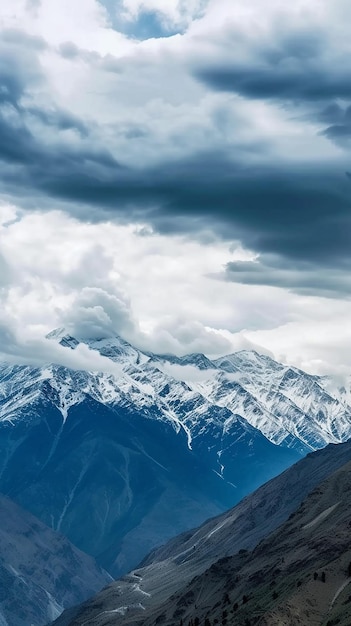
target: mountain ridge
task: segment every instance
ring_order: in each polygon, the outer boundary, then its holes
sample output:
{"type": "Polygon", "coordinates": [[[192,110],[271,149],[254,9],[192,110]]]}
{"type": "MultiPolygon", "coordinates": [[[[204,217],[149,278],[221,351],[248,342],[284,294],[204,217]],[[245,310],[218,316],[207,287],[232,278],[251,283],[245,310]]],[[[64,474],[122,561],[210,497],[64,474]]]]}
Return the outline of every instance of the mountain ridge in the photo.
{"type": "MultiPolygon", "coordinates": [[[[155,355],[149,352],[142,352],[117,335],[113,337],[82,341],[92,349],[116,362],[127,364],[126,372],[133,376],[134,383],[143,378],[145,395],[155,392],[153,377],[157,369],[165,386],[171,377],[169,370],[165,371],[162,365],[166,363],[175,364],[185,368],[190,365],[202,372],[209,370],[215,372],[202,382],[187,380],[187,371],[182,372],[182,382],[186,384],[189,391],[202,395],[204,400],[214,405],[224,406],[233,413],[237,413],[260,431],[273,443],[290,447],[297,447],[302,454],[330,443],[338,443],[351,437],[351,406],[347,401],[350,393],[351,398],[351,376],[348,380],[349,389],[336,386],[330,377],[307,374],[300,369],[289,365],[282,365],[270,357],[253,350],[243,350],[212,360],[199,352],[181,357],[167,354],[155,355]],[[273,428],[266,424],[273,421],[273,428]],[[302,423],[307,420],[307,429],[302,423]],[[287,426],[290,419],[292,427],[287,426]],[[241,393],[245,396],[241,402],[241,393]]],[[[80,340],[72,337],[66,333],[66,329],[62,328],[47,335],[63,344],[70,341],[74,343],[75,348],[80,340]]]]}

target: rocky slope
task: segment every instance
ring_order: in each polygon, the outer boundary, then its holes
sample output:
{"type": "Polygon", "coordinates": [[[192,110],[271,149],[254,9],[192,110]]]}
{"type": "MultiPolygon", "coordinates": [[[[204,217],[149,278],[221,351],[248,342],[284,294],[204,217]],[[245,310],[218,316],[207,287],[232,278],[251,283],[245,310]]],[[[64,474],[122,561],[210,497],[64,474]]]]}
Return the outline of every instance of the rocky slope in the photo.
{"type": "Polygon", "coordinates": [[[92,558],[75,548],[66,538],[47,527],[36,518],[0,494],[0,626],[41,626],[54,619],[66,608],[84,600],[107,584],[112,578],[98,567],[92,558]]]}
{"type": "Polygon", "coordinates": [[[251,552],[242,551],[235,556],[221,559],[158,608],[156,612],[139,622],[146,626],[162,623],[168,626],[183,622],[187,623],[212,624],[216,623],[270,626],[320,626],[333,625],[348,626],[351,622],[351,550],[350,527],[351,485],[351,463],[350,461],[324,482],[320,483],[283,525],[265,539],[251,552]]]}
{"type": "MultiPolygon", "coordinates": [[[[163,547],[151,553],[139,568],[109,586],[94,598],[81,606],[66,612],[54,623],[58,626],[106,626],[114,624],[152,625],[156,624],[179,625],[182,618],[185,625],[197,616],[204,625],[206,617],[212,623],[245,624],[245,619],[260,618],[255,623],[271,625],[322,624],[324,621],[308,621],[312,614],[307,603],[306,616],[299,621],[297,599],[289,622],[283,608],[290,594],[301,593],[313,583],[315,590],[328,589],[327,596],[331,604],[335,594],[347,580],[347,564],[351,559],[349,533],[351,485],[351,442],[332,446],[311,454],[246,498],[230,511],[205,523],[199,528],[175,538],[163,547]],[[322,583],[322,570],[328,574],[327,583],[322,583]],[[310,581],[316,569],[319,581],[310,581]],[[244,595],[251,599],[249,603],[241,603],[244,595]],[[278,611],[276,622],[272,616],[271,611],[278,611]],[[329,560],[336,562],[329,568],[329,560]]],[[[334,601],[331,614],[340,606],[334,601]]]]}

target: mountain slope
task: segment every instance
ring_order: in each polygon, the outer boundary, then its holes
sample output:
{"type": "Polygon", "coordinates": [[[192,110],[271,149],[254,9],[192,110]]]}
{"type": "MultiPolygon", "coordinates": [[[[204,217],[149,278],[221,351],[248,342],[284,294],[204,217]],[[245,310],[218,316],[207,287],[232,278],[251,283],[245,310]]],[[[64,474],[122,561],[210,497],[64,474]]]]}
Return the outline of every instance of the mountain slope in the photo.
{"type": "Polygon", "coordinates": [[[40,626],[55,618],[65,609],[87,598],[107,584],[112,578],[98,567],[92,558],[75,548],[66,538],[47,527],[36,518],[7,498],[0,494],[0,625],[5,626],[27,626],[32,623],[36,626],[40,626]]]}
{"type": "MultiPolygon", "coordinates": [[[[106,372],[76,372],[53,364],[42,368],[0,364],[0,489],[55,529],[63,532],[80,548],[96,557],[101,565],[117,576],[135,566],[151,549],[175,535],[230,507],[255,488],[284,469],[312,449],[345,439],[351,435],[351,412],[342,389],[331,392],[331,382],[282,365],[254,352],[242,352],[214,361],[198,354],[179,357],[143,353],[119,337],[87,341],[88,347],[104,356],[108,365],[106,372]],[[170,513],[177,502],[183,503],[176,516],[170,513]]],[[[50,334],[68,350],[76,350],[80,340],[60,329],[50,334]]]]}
{"type": "Polygon", "coordinates": [[[250,553],[245,552],[220,560],[158,608],[157,614],[151,615],[140,622],[145,626],[161,623],[170,626],[183,619],[186,623],[196,617],[202,625],[206,619],[213,623],[239,624],[273,626],[304,626],[334,624],[349,626],[351,619],[351,550],[350,527],[351,485],[351,461],[318,486],[280,528],[265,539],[250,553]]]}
{"type": "MultiPolygon", "coordinates": [[[[339,445],[331,445],[324,449],[309,455],[249,496],[228,512],[207,522],[197,529],[176,537],[167,544],[149,555],[137,570],[112,584],[84,605],[66,612],[57,620],[57,626],[106,626],[110,624],[178,624],[181,618],[185,621],[196,616],[194,605],[198,606],[198,591],[192,596],[192,584],[201,586],[204,577],[210,577],[205,572],[212,566],[211,572],[222,572],[222,565],[218,568],[215,563],[241,551],[236,564],[250,563],[251,553],[246,554],[246,550],[260,547],[259,542],[273,532],[294,513],[308,493],[351,460],[351,442],[339,445]],[[159,617],[165,613],[165,621],[159,617]],[[189,592],[188,600],[183,598],[189,592]]],[[[221,608],[222,596],[229,591],[215,582],[214,587],[219,596],[211,607],[218,602],[221,608]]],[[[310,513],[311,521],[319,511],[315,508],[310,513]]],[[[205,590],[204,599],[209,595],[210,589],[206,582],[205,590]]],[[[231,568],[231,581],[237,577],[231,568]]],[[[280,544],[280,556],[285,552],[280,544]]],[[[199,614],[205,620],[205,612],[199,614]]],[[[320,511],[325,511],[323,502],[320,511]]],[[[247,593],[240,587],[240,593],[247,593]]],[[[341,492],[336,488],[336,494],[341,492]]]]}
{"type": "Polygon", "coordinates": [[[233,489],[201,463],[187,447],[185,433],[178,435],[170,426],[123,409],[113,410],[88,397],[78,405],[72,407],[63,426],[61,415],[49,401],[39,400],[33,408],[32,414],[0,429],[0,450],[7,463],[2,464],[1,489],[54,528],[66,534],[76,545],[92,554],[111,571],[126,570],[128,562],[136,562],[161,539],[166,539],[177,530],[182,531],[190,519],[201,521],[204,514],[213,515],[230,502],[233,489]],[[169,507],[179,500],[185,513],[174,520],[169,513],[169,507]]]}
{"type": "MultiPolygon", "coordinates": [[[[117,576],[134,566],[153,548],[178,533],[226,509],[257,485],[296,460],[297,452],[274,445],[240,416],[209,403],[199,394],[149,364],[149,360],[124,342],[103,340],[94,344],[120,368],[119,375],[76,372],[57,366],[36,369],[25,366],[3,366],[0,373],[0,416],[0,489],[53,528],[62,532],[77,546],[95,557],[101,565],[117,576]],[[177,516],[170,513],[176,504],[180,504],[177,516]]],[[[78,341],[66,336],[61,339],[74,349],[78,341]]]]}

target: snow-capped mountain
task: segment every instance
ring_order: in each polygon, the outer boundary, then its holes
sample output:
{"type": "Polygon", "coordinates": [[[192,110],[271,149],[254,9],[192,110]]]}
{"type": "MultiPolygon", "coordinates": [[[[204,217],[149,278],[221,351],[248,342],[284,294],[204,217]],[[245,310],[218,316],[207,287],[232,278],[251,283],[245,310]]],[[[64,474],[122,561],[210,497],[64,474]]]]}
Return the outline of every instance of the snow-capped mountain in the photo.
{"type": "MultiPolygon", "coordinates": [[[[337,388],[333,394],[330,380],[311,376],[254,352],[241,352],[213,361],[200,354],[181,357],[144,353],[118,337],[85,341],[91,350],[98,351],[113,366],[106,372],[73,371],[58,365],[48,365],[42,368],[4,364],[0,365],[0,489],[56,530],[63,532],[77,546],[96,557],[102,565],[116,575],[135,565],[147,552],[173,535],[195,525],[235,504],[240,498],[311,450],[348,439],[351,435],[351,408],[343,399],[347,395],[337,388]]],[[[60,328],[48,336],[69,350],[75,349],[81,341],[60,328]]]]}
{"type": "MultiPolygon", "coordinates": [[[[194,354],[178,357],[171,355],[154,355],[141,352],[119,337],[107,339],[86,341],[89,347],[123,366],[123,371],[116,381],[113,376],[99,376],[89,388],[89,392],[104,403],[120,401],[123,392],[139,406],[149,406],[156,400],[167,418],[173,422],[176,429],[183,428],[188,435],[189,446],[199,426],[199,416],[207,412],[209,406],[222,407],[260,431],[274,444],[297,449],[302,453],[323,447],[329,443],[339,443],[351,437],[351,376],[349,382],[349,389],[338,388],[330,378],[310,375],[297,368],[280,364],[269,357],[253,351],[241,351],[212,361],[202,354],[194,354]],[[182,419],[176,407],[180,404],[184,407],[182,419]],[[171,369],[168,364],[180,367],[171,369]]],[[[63,328],[49,334],[63,345],[74,348],[79,342],[68,335],[63,328]]],[[[224,429],[227,424],[223,414],[222,421],[224,429]]],[[[64,410],[65,398],[60,409],[64,410]]],[[[77,402],[73,397],[69,402],[77,402]]]]}

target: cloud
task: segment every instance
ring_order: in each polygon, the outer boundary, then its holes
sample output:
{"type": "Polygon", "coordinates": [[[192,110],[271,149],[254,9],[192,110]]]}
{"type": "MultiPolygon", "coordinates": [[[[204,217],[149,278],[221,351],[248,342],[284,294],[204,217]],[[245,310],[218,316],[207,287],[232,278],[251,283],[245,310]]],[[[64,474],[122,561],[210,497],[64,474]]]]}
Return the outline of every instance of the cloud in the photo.
{"type": "Polygon", "coordinates": [[[55,145],[50,149],[40,146],[25,127],[0,120],[0,129],[3,139],[1,155],[10,168],[5,166],[2,171],[3,182],[8,192],[15,187],[23,193],[29,187],[38,194],[47,194],[57,200],[70,202],[67,208],[78,216],[85,216],[94,221],[108,218],[147,223],[159,232],[170,234],[186,232],[201,238],[203,232],[211,230],[223,238],[242,241],[243,245],[258,252],[275,253],[287,258],[319,261],[322,265],[342,263],[350,254],[350,219],[351,189],[344,177],[344,171],[336,172],[326,166],[310,172],[287,171],[282,168],[244,168],[222,153],[207,154],[141,171],[134,171],[121,165],[107,151],[82,147],[55,145]]]}
{"type": "Polygon", "coordinates": [[[2,254],[0,252],[0,289],[2,287],[11,285],[14,277],[12,272],[8,264],[2,254]]]}
{"type": "Polygon", "coordinates": [[[340,15],[349,16],[349,11],[344,0],[338,0],[331,6],[326,2],[298,2],[295,6],[287,5],[272,1],[266,1],[263,13],[257,0],[250,0],[244,10],[238,11],[233,10],[226,23],[220,23],[220,28],[213,28],[211,34],[211,43],[217,45],[213,50],[214,54],[205,56],[199,60],[194,74],[213,89],[234,92],[250,98],[288,100],[297,102],[328,100],[335,98],[349,98],[351,94],[349,65],[347,61],[349,54],[345,22],[340,19],[340,15]]]}
{"type": "Polygon", "coordinates": [[[341,98],[349,99],[351,95],[351,88],[350,84],[351,72],[345,64],[346,58],[335,61],[336,65],[321,70],[320,65],[315,63],[315,52],[310,45],[307,56],[312,55],[313,62],[309,65],[308,58],[303,58],[304,54],[305,43],[297,38],[295,42],[288,41],[285,48],[281,51],[265,50],[258,51],[257,64],[247,63],[236,64],[232,63],[197,70],[195,75],[211,87],[217,90],[233,92],[251,98],[266,99],[275,98],[280,100],[305,101],[320,101],[341,98]]]}
{"type": "MultiPolygon", "coordinates": [[[[160,235],[141,226],[137,228],[109,223],[81,223],[61,212],[15,214],[13,207],[4,204],[0,211],[0,249],[12,277],[1,287],[1,359],[40,365],[51,362],[60,363],[69,367],[107,371],[107,363],[95,363],[90,352],[71,354],[60,350],[43,338],[52,328],[68,325],[70,332],[86,336],[108,336],[115,331],[141,349],[158,353],[172,352],[181,355],[193,352],[201,352],[213,357],[243,349],[267,353],[276,358],[316,372],[336,371],[339,366],[350,368],[351,341],[348,331],[351,303],[343,294],[329,299],[288,292],[286,287],[278,290],[262,284],[252,285],[213,279],[228,263],[248,260],[253,255],[219,240],[203,243],[185,237],[160,235]]],[[[274,264],[274,259],[263,258],[258,261],[274,264]]],[[[280,261],[285,272],[289,268],[280,261]]]]}
{"type": "MultiPolygon", "coordinates": [[[[341,264],[350,251],[350,213],[351,189],[343,175],[344,165],[343,161],[311,164],[304,170],[294,163],[265,163],[266,143],[249,135],[237,144],[217,146],[231,131],[232,123],[245,128],[245,112],[240,110],[233,111],[229,104],[219,106],[216,100],[209,102],[201,129],[194,138],[202,148],[192,155],[192,141],[180,155],[170,153],[160,162],[135,166],[123,162],[129,151],[147,154],[153,139],[149,126],[139,122],[125,122],[114,129],[126,150],[119,160],[115,155],[116,147],[110,143],[110,125],[105,144],[95,127],[59,105],[27,104],[28,90],[43,79],[40,74],[36,52],[28,65],[32,70],[23,78],[23,64],[15,64],[11,73],[5,68],[2,74],[4,108],[0,109],[1,157],[2,163],[0,178],[4,192],[15,195],[23,207],[46,206],[48,197],[74,215],[93,221],[112,219],[150,224],[157,232],[170,234],[186,232],[198,238],[211,231],[223,238],[241,240],[243,245],[260,253],[271,253],[292,259],[315,260],[325,265],[341,264]],[[215,149],[206,148],[205,124],[214,126],[215,149]],[[255,151],[259,162],[251,162],[251,156],[255,151]]],[[[194,116],[180,130],[194,132],[194,116]]],[[[173,131],[165,143],[173,148],[175,140],[173,131]]]]}
{"type": "Polygon", "coordinates": [[[70,309],[65,312],[62,319],[65,325],[73,336],[82,340],[87,339],[98,339],[116,336],[116,334],[123,336],[129,336],[134,332],[135,328],[129,302],[124,294],[109,293],[100,288],[92,287],[84,287],[74,300],[70,309]]]}
{"type": "Polygon", "coordinates": [[[230,339],[225,336],[221,331],[213,328],[207,327],[200,322],[193,319],[187,319],[170,315],[155,325],[151,332],[147,333],[139,333],[135,335],[134,340],[139,347],[146,349],[151,345],[153,351],[157,353],[168,353],[179,355],[198,353],[203,353],[210,356],[216,356],[231,351],[232,345],[230,339]]]}
{"type": "Polygon", "coordinates": [[[193,382],[191,383],[203,382],[207,380],[213,376],[216,370],[215,369],[211,370],[207,369],[203,370],[199,370],[197,367],[189,365],[180,365],[166,362],[157,362],[156,366],[167,375],[179,381],[186,382],[193,382]]]}
{"type": "Polygon", "coordinates": [[[350,268],[345,267],[343,273],[337,268],[324,268],[320,265],[298,261],[290,263],[278,255],[263,255],[258,258],[248,261],[240,261],[229,262],[226,266],[223,278],[229,281],[250,285],[265,285],[289,290],[302,295],[310,295],[331,298],[351,298],[351,287],[350,268]]]}
{"type": "Polygon", "coordinates": [[[205,245],[178,237],[170,238],[159,235],[143,227],[119,226],[113,223],[83,224],[59,212],[20,214],[14,219],[13,209],[4,205],[0,221],[4,223],[0,233],[0,247],[12,276],[2,295],[2,307],[10,319],[16,320],[18,328],[27,329],[28,337],[43,335],[58,326],[67,326],[71,333],[80,337],[107,336],[117,333],[146,349],[163,352],[173,349],[181,355],[192,349],[207,350],[216,353],[230,347],[230,341],[213,330],[227,325],[229,320],[236,320],[230,292],[225,302],[221,296],[223,287],[208,277],[209,268],[219,269],[232,255],[226,244],[219,242],[209,250],[205,245]],[[222,303],[214,309],[210,292],[222,303]]]}
{"type": "Polygon", "coordinates": [[[328,125],[322,132],[327,138],[348,149],[351,135],[351,106],[341,106],[336,102],[332,102],[320,112],[319,116],[322,121],[328,124],[328,125]]]}
{"type": "MultiPolygon", "coordinates": [[[[342,269],[350,252],[350,214],[351,188],[344,175],[349,160],[334,147],[348,141],[348,106],[333,113],[322,92],[334,101],[344,92],[333,92],[331,81],[343,83],[349,90],[348,64],[335,62],[344,54],[345,41],[340,37],[339,49],[334,34],[326,32],[326,14],[316,12],[316,27],[312,37],[310,13],[306,23],[295,9],[284,9],[280,31],[277,26],[279,14],[276,3],[267,2],[267,15],[256,33],[258,4],[251,0],[247,18],[233,13],[225,20],[226,2],[220,1],[218,13],[222,21],[217,29],[212,3],[203,19],[198,19],[183,37],[155,43],[129,44],[123,50],[124,57],[116,53],[116,40],[111,38],[106,55],[94,39],[89,47],[79,27],[73,42],[63,38],[71,32],[67,27],[58,42],[49,28],[44,44],[42,32],[51,4],[48,0],[38,7],[38,17],[22,24],[35,24],[34,35],[8,29],[2,45],[10,64],[0,66],[3,106],[0,110],[1,160],[0,186],[24,208],[63,207],[74,216],[90,221],[118,220],[125,223],[144,223],[163,234],[187,233],[190,237],[216,237],[238,241],[256,253],[277,255],[293,264],[297,259],[342,269]],[[221,65],[236,35],[240,53],[227,61],[232,71],[242,73],[249,88],[241,89],[239,99],[228,93],[212,93],[192,76],[200,61],[206,69],[208,47],[221,65]],[[295,108],[285,110],[271,99],[290,90],[304,110],[298,116],[295,108]],[[312,88],[320,92],[323,103],[315,122],[311,123],[312,88]],[[213,25],[207,45],[205,39],[213,17],[213,25]],[[261,96],[257,86],[262,81],[261,96]],[[257,96],[249,91],[257,88],[257,96]]],[[[88,29],[111,35],[104,8],[90,0],[85,19],[88,29]]],[[[138,2],[126,8],[135,16],[147,5],[138,2]]]]}

